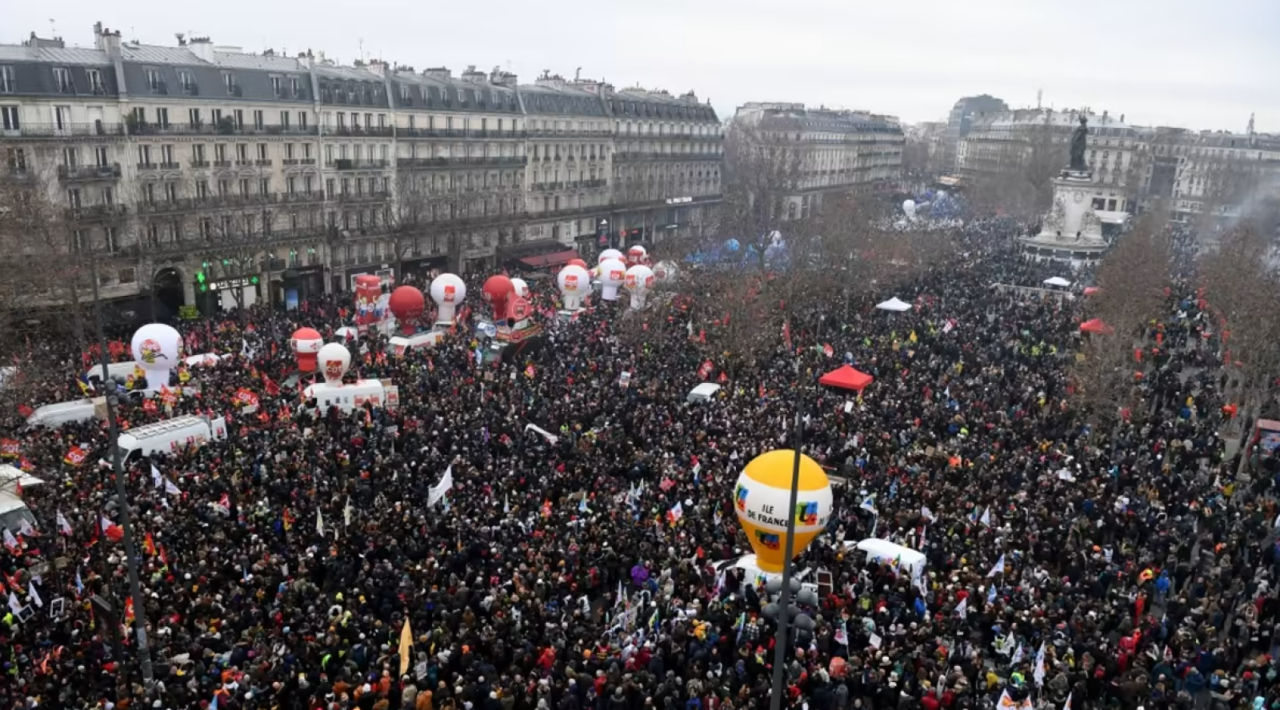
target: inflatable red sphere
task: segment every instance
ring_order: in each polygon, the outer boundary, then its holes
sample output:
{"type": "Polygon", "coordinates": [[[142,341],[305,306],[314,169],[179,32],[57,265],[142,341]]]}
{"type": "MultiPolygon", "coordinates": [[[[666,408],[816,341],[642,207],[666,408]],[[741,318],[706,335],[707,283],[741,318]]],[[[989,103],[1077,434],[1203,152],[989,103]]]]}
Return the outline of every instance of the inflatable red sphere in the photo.
{"type": "Polygon", "coordinates": [[[296,354],[298,367],[301,372],[314,372],[317,368],[317,354],[324,343],[320,333],[313,328],[303,327],[293,333],[290,340],[291,348],[296,354]]]}
{"type": "Polygon", "coordinates": [[[417,322],[424,311],[425,305],[425,299],[423,293],[413,286],[404,285],[395,289],[390,296],[388,304],[391,311],[398,320],[401,331],[407,335],[412,334],[415,330],[417,322]]]}
{"type": "Polygon", "coordinates": [[[484,297],[492,306],[495,320],[506,318],[508,300],[514,292],[514,285],[509,277],[499,274],[490,277],[484,282],[483,289],[484,297]]]}

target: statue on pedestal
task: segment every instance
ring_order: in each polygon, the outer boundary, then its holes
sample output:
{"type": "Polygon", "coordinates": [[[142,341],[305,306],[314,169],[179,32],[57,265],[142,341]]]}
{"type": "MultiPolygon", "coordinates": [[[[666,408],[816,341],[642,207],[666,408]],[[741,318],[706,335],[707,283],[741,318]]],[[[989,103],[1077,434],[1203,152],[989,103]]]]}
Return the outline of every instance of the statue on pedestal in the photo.
{"type": "Polygon", "coordinates": [[[1073,133],[1071,141],[1070,152],[1070,160],[1069,169],[1075,171],[1086,171],[1085,155],[1087,136],[1087,116],[1081,115],[1079,119],[1079,124],[1073,133]]]}

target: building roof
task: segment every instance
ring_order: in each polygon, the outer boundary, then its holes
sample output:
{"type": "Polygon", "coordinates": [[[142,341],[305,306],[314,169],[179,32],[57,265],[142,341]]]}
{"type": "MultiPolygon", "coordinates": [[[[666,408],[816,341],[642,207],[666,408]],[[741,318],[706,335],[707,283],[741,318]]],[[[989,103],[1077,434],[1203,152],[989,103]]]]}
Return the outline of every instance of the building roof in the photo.
{"type": "Polygon", "coordinates": [[[606,116],[605,107],[599,96],[561,80],[551,79],[531,85],[520,85],[519,95],[526,112],[530,114],[551,114],[601,116],[606,116]]]}
{"type": "Polygon", "coordinates": [[[0,45],[0,62],[24,62],[72,65],[109,65],[110,61],[105,52],[94,49],[73,47],[71,48],[59,47],[16,45],[0,45]]]}

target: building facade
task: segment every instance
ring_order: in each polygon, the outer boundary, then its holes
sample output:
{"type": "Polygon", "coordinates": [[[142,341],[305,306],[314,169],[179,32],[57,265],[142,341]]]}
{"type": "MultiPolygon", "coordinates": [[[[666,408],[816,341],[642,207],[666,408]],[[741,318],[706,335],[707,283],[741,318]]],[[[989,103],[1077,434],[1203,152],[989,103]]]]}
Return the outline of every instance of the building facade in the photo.
{"type": "Polygon", "coordinates": [[[0,164],[7,176],[40,181],[56,204],[65,205],[77,249],[93,251],[105,272],[99,278],[104,298],[158,297],[168,306],[228,307],[349,289],[354,275],[376,272],[391,280],[443,268],[467,271],[497,266],[504,258],[589,244],[652,242],[700,229],[718,204],[723,133],[713,110],[690,94],[677,99],[660,92],[616,92],[607,84],[546,76],[524,87],[508,72],[424,70],[377,61],[344,66],[311,53],[290,57],[212,45],[208,38],[181,38],[173,48],[122,41],[119,33],[97,25],[93,49],[68,47],[59,39],[0,46],[0,164]],[[634,162],[648,167],[640,178],[620,167],[634,162]]]}
{"type": "Polygon", "coordinates": [[[776,150],[789,163],[782,178],[787,182],[786,195],[783,199],[781,220],[803,219],[820,212],[824,195],[862,189],[898,180],[902,174],[904,141],[903,129],[896,118],[862,112],[821,108],[807,109],[801,104],[779,103],[748,103],[737,109],[735,121],[743,130],[743,139],[749,143],[757,142],[767,150],[776,150]]]}
{"type": "Polygon", "coordinates": [[[975,121],[979,121],[988,115],[1009,111],[1005,101],[986,94],[976,96],[963,97],[956,102],[949,113],[945,129],[945,137],[940,146],[939,164],[948,170],[955,170],[957,166],[957,152],[962,139],[967,137],[975,121]]]}

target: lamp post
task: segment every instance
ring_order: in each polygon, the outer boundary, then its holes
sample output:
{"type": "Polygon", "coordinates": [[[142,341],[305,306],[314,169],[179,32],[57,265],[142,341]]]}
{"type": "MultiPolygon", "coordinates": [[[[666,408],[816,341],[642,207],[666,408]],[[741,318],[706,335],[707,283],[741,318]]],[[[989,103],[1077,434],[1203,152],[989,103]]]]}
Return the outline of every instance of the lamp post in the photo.
{"type": "Polygon", "coordinates": [[[99,342],[104,388],[109,387],[105,399],[110,441],[112,464],[121,523],[131,597],[135,615],[134,625],[137,642],[137,651],[142,679],[148,690],[152,687],[154,679],[146,627],[146,616],[139,578],[137,553],[132,532],[131,513],[118,438],[119,428],[115,414],[116,394],[113,383],[107,375],[109,362],[108,355],[108,346],[103,325],[96,258],[90,257],[92,285],[96,332],[99,342]]]}

